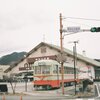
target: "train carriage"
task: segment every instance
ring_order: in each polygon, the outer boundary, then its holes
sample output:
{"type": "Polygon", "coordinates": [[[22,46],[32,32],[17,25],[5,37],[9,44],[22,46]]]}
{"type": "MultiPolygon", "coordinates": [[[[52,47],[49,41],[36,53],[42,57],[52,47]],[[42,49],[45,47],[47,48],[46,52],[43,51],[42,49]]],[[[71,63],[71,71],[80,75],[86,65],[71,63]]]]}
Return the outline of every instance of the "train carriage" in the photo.
{"type": "MultiPolygon", "coordinates": [[[[45,60],[41,60],[35,61],[33,65],[34,69],[34,87],[37,89],[43,88],[46,89],[58,88],[61,87],[62,81],[61,66],[62,65],[57,62],[58,61],[47,59],[45,60]]],[[[75,82],[74,77],[74,69],[73,65],[66,63],[64,63],[64,86],[66,86],[70,84],[70,85],[74,83],[75,82]]],[[[79,70],[77,66],[76,67],[76,75],[77,77],[76,82],[79,82],[80,78],[81,79],[83,79],[85,75],[85,78],[88,78],[88,72],[86,71],[82,73],[84,74],[83,78],[82,78],[82,74],[81,70],[79,74],[79,70]]]]}

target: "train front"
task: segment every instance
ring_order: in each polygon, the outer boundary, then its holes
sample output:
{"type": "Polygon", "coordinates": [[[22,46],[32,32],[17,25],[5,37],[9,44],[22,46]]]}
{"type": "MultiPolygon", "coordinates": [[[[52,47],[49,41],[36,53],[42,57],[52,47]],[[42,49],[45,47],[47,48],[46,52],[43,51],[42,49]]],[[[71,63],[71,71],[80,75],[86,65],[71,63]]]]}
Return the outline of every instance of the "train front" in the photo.
{"type": "Polygon", "coordinates": [[[36,90],[41,89],[52,89],[50,88],[55,87],[56,83],[57,82],[53,82],[55,81],[53,78],[52,71],[53,69],[51,68],[55,66],[52,65],[55,65],[53,64],[57,62],[56,61],[48,60],[37,60],[39,61],[35,61],[33,66],[34,68],[34,87],[36,90]]]}

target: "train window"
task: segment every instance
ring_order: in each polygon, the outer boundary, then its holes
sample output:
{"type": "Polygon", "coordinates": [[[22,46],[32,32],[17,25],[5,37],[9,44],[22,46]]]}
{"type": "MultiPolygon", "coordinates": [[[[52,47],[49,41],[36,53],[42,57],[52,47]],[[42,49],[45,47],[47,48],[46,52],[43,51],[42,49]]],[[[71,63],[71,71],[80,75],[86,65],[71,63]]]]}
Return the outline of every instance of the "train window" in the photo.
{"type": "Polygon", "coordinates": [[[58,73],[58,65],[54,65],[53,68],[53,73],[56,74],[58,73]]]}
{"type": "Polygon", "coordinates": [[[50,74],[50,66],[35,66],[35,74],[50,74]]]}
{"type": "Polygon", "coordinates": [[[64,73],[67,74],[67,69],[68,71],[67,67],[64,67],[64,73]]]}
{"type": "Polygon", "coordinates": [[[50,74],[50,66],[41,66],[42,74],[50,74]]]}
{"type": "Polygon", "coordinates": [[[66,66],[65,70],[65,74],[73,74],[74,72],[75,71],[71,68],[67,68],[66,66]]]}
{"type": "Polygon", "coordinates": [[[35,74],[41,74],[41,66],[35,66],[35,74]]]}
{"type": "Polygon", "coordinates": [[[61,75],[61,67],[59,67],[59,72],[61,75]]]}
{"type": "Polygon", "coordinates": [[[67,74],[71,74],[71,72],[68,68],[67,73],[67,74]]]}

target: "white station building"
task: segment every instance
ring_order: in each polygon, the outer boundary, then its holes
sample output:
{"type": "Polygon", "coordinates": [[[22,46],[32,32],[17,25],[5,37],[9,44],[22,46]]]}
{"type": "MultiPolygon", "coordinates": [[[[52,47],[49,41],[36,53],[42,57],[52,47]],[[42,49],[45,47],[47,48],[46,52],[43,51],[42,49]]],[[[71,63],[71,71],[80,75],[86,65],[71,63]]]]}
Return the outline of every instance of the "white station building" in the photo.
{"type": "MultiPolygon", "coordinates": [[[[33,65],[35,61],[43,59],[48,59],[59,60],[59,56],[57,56],[61,54],[61,52],[60,47],[55,45],[42,42],[39,44],[30,51],[29,51],[25,57],[18,62],[16,63],[12,66],[7,69],[6,72],[12,74],[12,75],[17,74],[28,72],[32,72],[33,73],[34,71],[32,67],[32,63],[33,65]]],[[[91,75],[94,80],[95,78],[95,67],[100,67],[100,62],[94,60],[83,55],[79,54],[77,54],[77,65],[76,65],[77,67],[80,71],[80,73],[88,73],[88,74],[91,78],[91,75]]],[[[64,55],[64,59],[66,59],[66,61],[65,62],[72,65],[74,64],[74,58],[73,51],[67,50],[69,49],[64,48],[63,51],[64,55]]],[[[86,77],[88,76],[83,76],[86,77]]]]}

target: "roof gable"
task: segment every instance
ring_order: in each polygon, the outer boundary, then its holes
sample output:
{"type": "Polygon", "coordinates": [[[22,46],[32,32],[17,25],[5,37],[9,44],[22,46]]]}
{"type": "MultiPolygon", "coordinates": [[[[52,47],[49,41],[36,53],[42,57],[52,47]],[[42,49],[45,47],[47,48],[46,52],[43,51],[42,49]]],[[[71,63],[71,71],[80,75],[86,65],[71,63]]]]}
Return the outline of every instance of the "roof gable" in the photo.
{"type": "MultiPolygon", "coordinates": [[[[30,56],[28,55],[30,55],[36,51],[38,49],[43,46],[46,46],[50,48],[54,49],[59,52],[61,52],[61,51],[60,47],[52,44],[44,43],[46,42],[42,42],[39,44],[25,55],[27,56],[23,58],[18,62],[16,62],[12,67],[11,65],[11,69],[18,64],[28,57],[30,56]]],[[[96,66],[100,66],[100,62],[94,60],[90,58],[84,56],[80,54],[77,54],[77,58],[90,64],[96,66]]],[[[69,50],[70,49],[63,48],[63,52],[68,54],[69,55],[73,56],[73,51],[69,50]]]]}
{"type": "MultiPolygon", "coordinates": [[[[27,55],[27,56],[34,52],[35,51],[39,48],[44,45],[45,46],[47,46],[56,50],[59,52],[61,51],[60,47],[55,45],[42,42],[41,43],[31,50],[27,55]]],[[[94,60],[90,58],[84,56],[80,54],[77,54],[77,58],[81,60],[86,62],[95,66],[100,66],[100,62],[94,60]]],[[[64,52],[72,56],[73,56],[73,51],[69,50],[70,49],[63,48],[63,52],[64,52]]]]}

